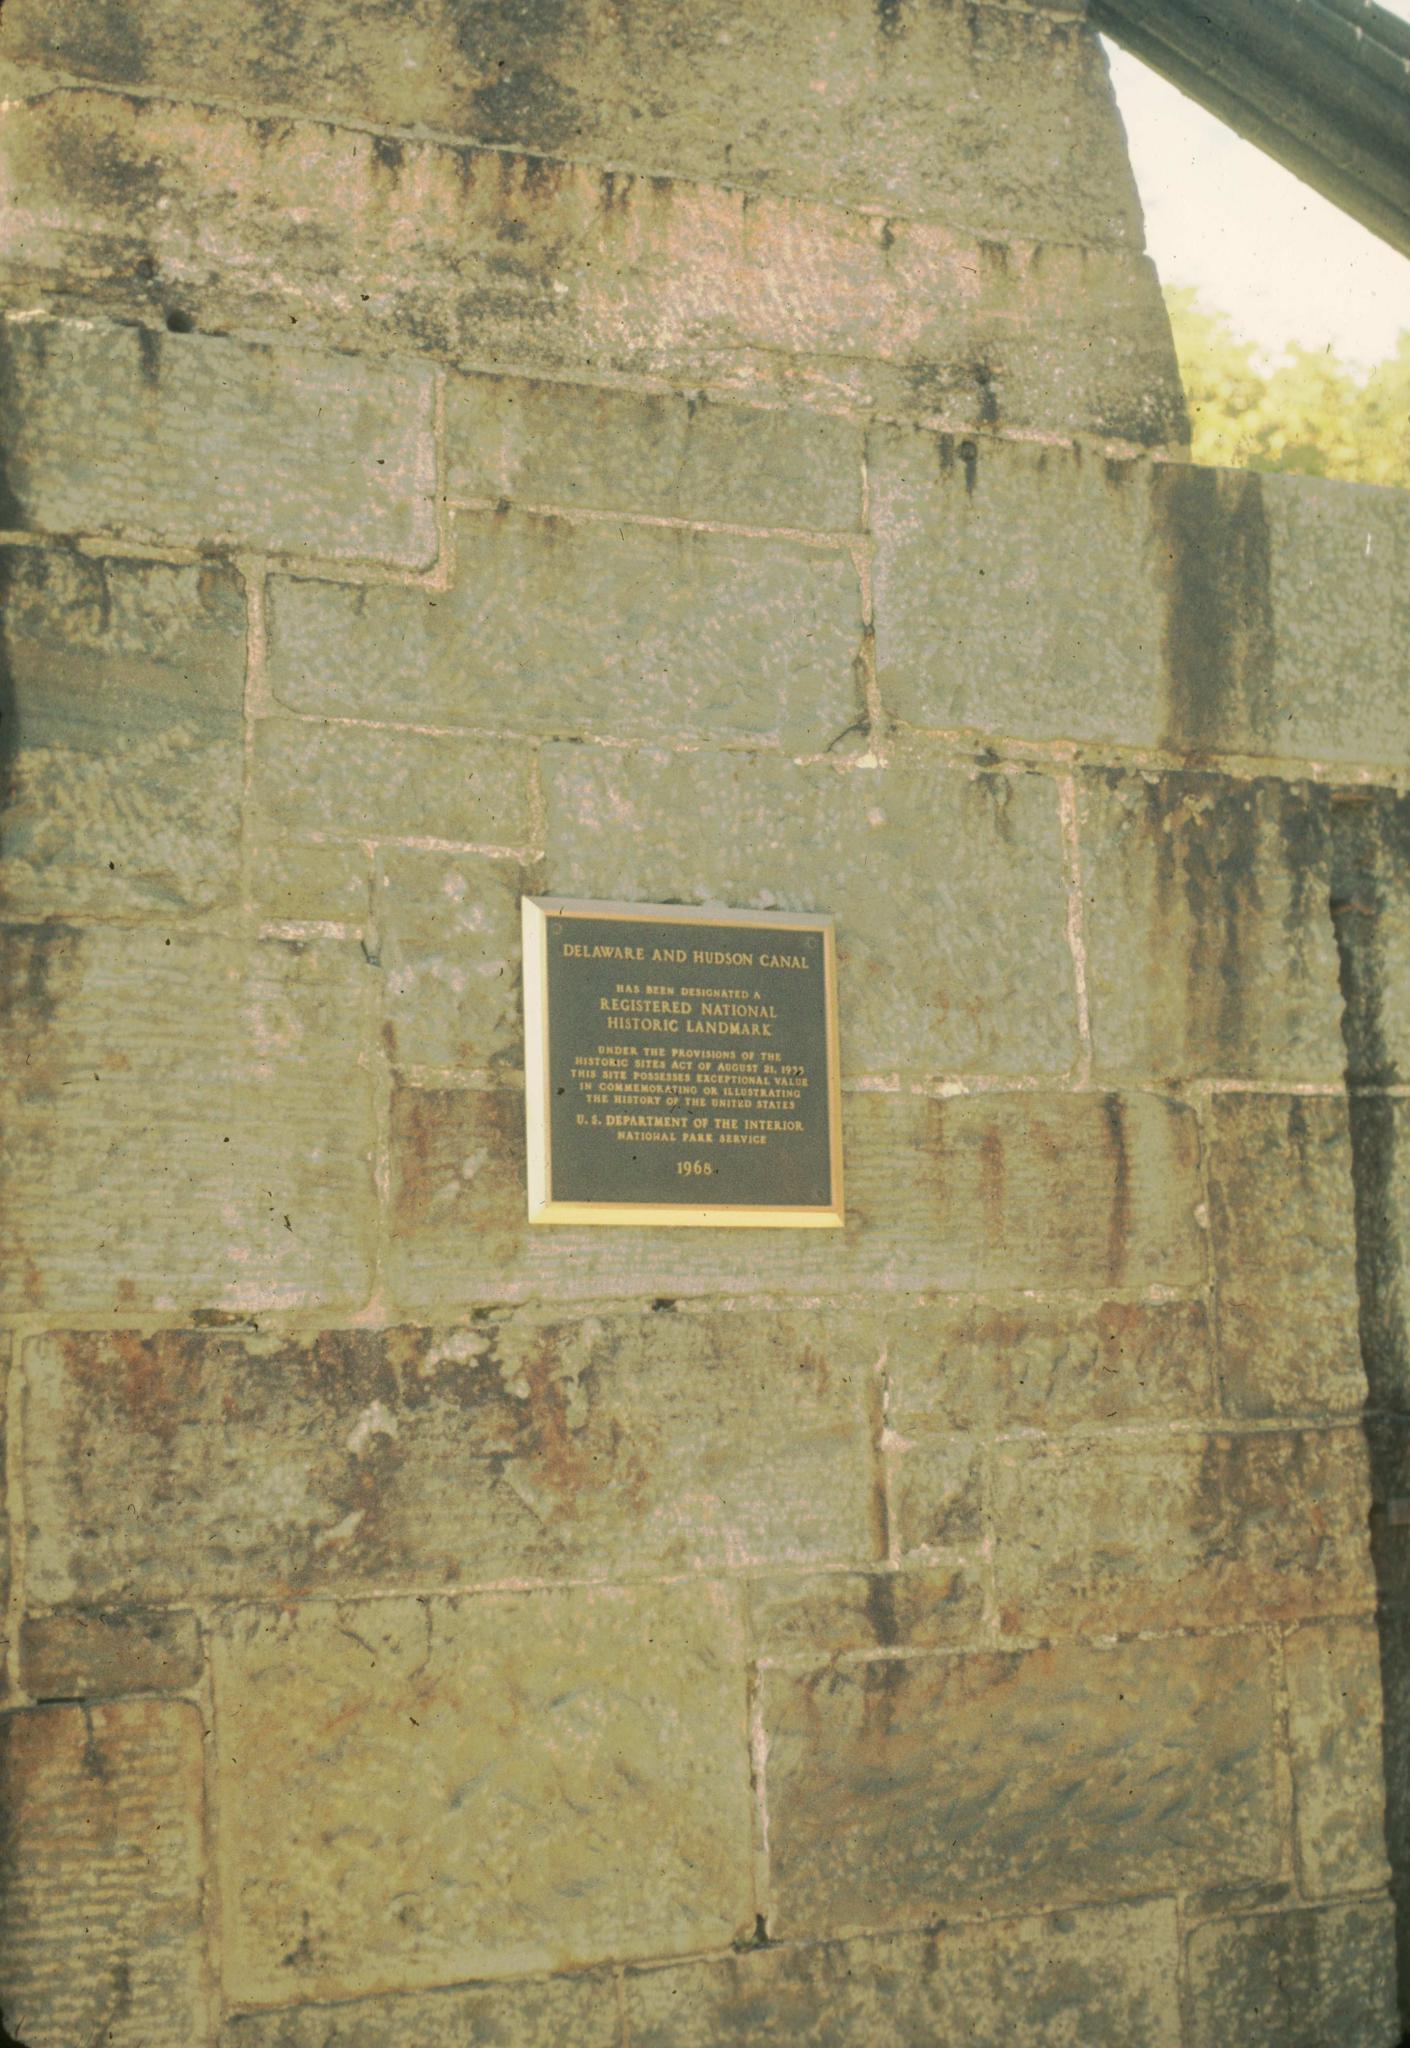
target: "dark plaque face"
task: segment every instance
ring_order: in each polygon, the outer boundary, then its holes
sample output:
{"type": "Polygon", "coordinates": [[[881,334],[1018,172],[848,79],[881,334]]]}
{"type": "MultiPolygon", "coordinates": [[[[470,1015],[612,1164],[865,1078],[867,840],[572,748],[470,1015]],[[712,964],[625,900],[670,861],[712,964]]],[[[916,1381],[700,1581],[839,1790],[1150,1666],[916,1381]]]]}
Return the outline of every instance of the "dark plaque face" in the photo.
{"type": "Polygon", "coordinates": [[[524,900],[531,1217],[532,1221],[792,1225],[842,1222],[832,920],[800,914],[698,913],[675,906],[611,905],[524,900]]]}

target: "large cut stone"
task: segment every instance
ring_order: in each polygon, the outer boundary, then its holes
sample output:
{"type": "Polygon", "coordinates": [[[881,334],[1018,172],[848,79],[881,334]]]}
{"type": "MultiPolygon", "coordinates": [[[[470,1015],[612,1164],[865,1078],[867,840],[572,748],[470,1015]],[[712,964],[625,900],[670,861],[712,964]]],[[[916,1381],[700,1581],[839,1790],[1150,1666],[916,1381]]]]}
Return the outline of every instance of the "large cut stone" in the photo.
{"type": "Polygon", "coordinates": [[[766,1674],[767,1786],[776,1932],[789,1938],[936,1919],[962,1906],[997,1909],[1109,1899],[1274,1875],[1279,1855],[1273,1670],[1266,1644],[1256,1637],[1155,1640],[1106,1649],[1065,1646],[1016,1654],[913,1656],[766,1674]]]}
{"type": "Polygon", "coordinates": [[[374,1227],[372,1090],[359,1061],[372,982],[360,947],[253,944],[160,930],[42,925],[0,932],[0,1072],[6,1147],[0,1175],[8,1233],[3,1261],[3,1298],[25,1309],[114,1310],[360,1304],[370,1286],[374,1227]]]}
{"type": "Polygon", "coordinates": [[[232,546],[424,567],[435,557],[431,373],[426,365],[387,362],[124,325],[10,320],[0,332],[0,392],[5,400],[0,445],[4,480],[3,525],[51,533],[112,534],[146,542],[232,546]]]}
{"type": "Polygon", "coordinates": [[[861,2048],[861,2044],[895,2044],[895,2048],[1049,2048],[1068,2041],[1095,2048],[1180,2048],[1175,1918],[1169,1902],[1130,1907],[1092,1908],[1048,1918],[948,1927],[936,1933],[777,1948],[704,1962],[627,1973],[626,2002],[632,2048],[861,2048]]]}
{"type": "Polygon", "coordinates": [[[202,1907],[203,1735],[200,1715],[190,1705],[149,1699],[110,1704],[46,1706],[0,1716],[0,1790],[5,1818],[5,1909],[0,1924],[0,1999],[7,2032],[26,2048],[71,2048],[94,2041],[115,2048],[189,2048],[206,2040],[209,2006],[202,1907]]]}
{"type": "Polygon", "coordinates": [[[455,1328],[329,1331],[308,1339],[233,1331],[55,1332],[27,1344],[29,1595],[45,1605],[104,1606],[273,1595],[283,1589],[495,1583],[514,1578],[863,1560],[875,1554],[868,1406],[873,1356],[853,1319],[800,1310],[604,1306],[576,1317],[539,1309],[485,1314],[455,1328]]]}
{"type": "Polygon", "coordinates": [[[10,548],[0,553],[0,609],[12,702],[0,715],[15,725],[0,823],[0,901],[8,917],[167,915],[228,900],[238,879],[246,609],[239,581],[227,568],[88,557],[61,548],[10,548]]]}
{"type": "Polygon", "coordinates": [[[214,1643],[227,1994],[236,2002],[273,2003],[521,1974],[596,1961],[725,1945],[752,1923],[747,1731],[740,1635],[733,1593],[701,1581],[664,1587],[486,1595],[459,1601],[423,1598],[229,1612],[214,1643]]]}

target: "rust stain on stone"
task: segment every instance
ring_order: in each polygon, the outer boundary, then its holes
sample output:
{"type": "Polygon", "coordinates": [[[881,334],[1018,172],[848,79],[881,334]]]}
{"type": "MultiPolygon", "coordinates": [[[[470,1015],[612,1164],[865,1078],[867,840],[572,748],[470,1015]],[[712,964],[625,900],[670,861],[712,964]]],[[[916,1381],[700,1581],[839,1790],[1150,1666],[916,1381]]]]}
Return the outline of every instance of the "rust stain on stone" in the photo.
{"type": "Polygon", "coordinates": [[[543,1332],[519,1364],[528,1389],[532,1422],[536,1476],[565,1503],[571,1502],[592,1479],[592,1458],[568,1422],[568,1395],[562,1380],[553,1373],[558,1351],[556,1329],[543,1332]]]}
{"type": "Polygon", "coordinates": [[[171,1331],[146,1339],[129,1332],[116,1332],[97,1342],[83,1333],[56,1338],[67,1369],[76,1384],[87,1391],[87,1414],[100,1413],[112,1401],[120,1405],[131,1428],[154,1439],[169,1453],[176,1440],[191,1395],[201,1376],[205,1339],[197,1332],[171,1331]]]}

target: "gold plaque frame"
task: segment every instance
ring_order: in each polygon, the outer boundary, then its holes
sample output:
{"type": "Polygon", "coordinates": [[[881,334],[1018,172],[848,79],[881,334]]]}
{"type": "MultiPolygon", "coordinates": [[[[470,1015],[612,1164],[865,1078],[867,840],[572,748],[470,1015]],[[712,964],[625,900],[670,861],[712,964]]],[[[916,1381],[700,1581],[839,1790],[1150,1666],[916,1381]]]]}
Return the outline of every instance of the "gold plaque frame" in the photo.
{"type": "Polygon", "coordinates": [[[620,1226],[837,1228],[844,1224],[839,1035],[838,1028],[835,928],[832,916],[797,912],[761,912],[718,907],[525,897],[522,902],[528,1210],[530,1224],[620,1226]],[[548,932],[550,919],[574,917],[646,923],[692,924],[772,932],[807,931],[822,934],[824,972],[826,1103],[829,1197],[825,1204],[804,1207],[756,1204],[702,1205],[660,1202],[555,1200],[552,1174],[548,932]]]}

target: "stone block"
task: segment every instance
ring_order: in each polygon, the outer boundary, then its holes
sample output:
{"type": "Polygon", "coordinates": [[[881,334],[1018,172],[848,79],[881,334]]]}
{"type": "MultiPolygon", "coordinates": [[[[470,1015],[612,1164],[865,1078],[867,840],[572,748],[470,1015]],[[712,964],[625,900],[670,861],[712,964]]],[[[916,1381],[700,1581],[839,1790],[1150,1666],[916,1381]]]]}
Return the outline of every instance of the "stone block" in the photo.
{"type": "Polygon", "coordinates": [[[198,1711],[183,1703],[143,1700],[87,1707],[76,1704],[25,1709],[0,1718],[0,1777],[6,1821],[6,1910],[0,1925],[0,1970],[5,2028],[27,2048],[72,2048],[78,2042],[101,2042],[114,2048],[188,2048],[209,2038],[202,1915],[203,1735],[198,1711]]]}
{"type": "Polygon", "coordinates": [[[715,1960],[626,1973],[626,2006],[632,2048],[851,2048],[884,2041],[908,2048],[964,2042],[967,2048],[1046,2048],[1069,2041],[1093,2048],[1178,2048],[1181,2039],[1176,1991],[1177,1941],[1173,1905],[1157,1901],[1132,1907],[1097,1908],[1040,1918],[943,1928],[935,1933],[780,1947],[715,1960]]]}
{"type": "Polygon", "coordinates": [[[206,908],[231,895],[237,878],[245,648],[244,599],[238,578],[223,566],[178,567],[163,563],[86,557],[63,549],[11,548],[0,551],[0,616],[9,695],[3,717],[14,722],[0,832],[0,902],[11,919],[79,914],[125,916],[206,908]]]}
{"type": "Polygon", "coordinates": [[[406,1990],[726,1944],[752,1921],[744,1684],[734,1595],[698,1581],[669,1587],[488,1595],[465,1601],[392,1599],[353,1605],[231,1611],[214,1643],[227,1995],[236,2005],[360,1995],[395,1984],[406,1990]]]}
{"type": "Polygon", "coordinates": [[[1213,1268],[1218,1299],[1220,1367],[1226,1404],[1232,1413],[1245,1416],[1359,1411],[1367,1398],[1358,1331],[1357,1254],[1346,1102],[1335,1098],[1232,1093],[1212,1098],[1207,1113],[1213,1268]]]}
{"type": "Polygon", "coordinates": [[[1324,762],[1406,762],[1410,723],[1398,677],[1409,608],[1410,519],[1397,492],[1310,478],[1087,458],[1080,452],[890,428],[874,430],[870,444],[872,518],[877,538],[877,659],[883,701],[905,721],[922,727],[1324,762]]]}
{"type": "Polygon", "coordinates": [[[38,1699],[103,1697],[127,1693],[184,1691],[199,1683],[202,1659],[195,1614],[178,1610],[31,1614],[24,1617],[20,1633],[22,1674],[26,1689],[38,1699]]]}
{"type": "Polygon", "coordinates": [[[938,1568],[775,1574],[749,1579],[748,1609],[751,1640],[757,1655],[767,1658],[831,1655],[882,1648],[929,1649],[976,1644],[983,1626],[983,1585],[976,1567],[964,1564],[938,1568]]]}
{"type": "Polygon", "coordinates": [[[371,861],[360,846],[275,844],[257,845],[252,856],[252,891],[254,907],[263,918],[278,923],[323,923],[358,928],[368,923],[371,891],[371,861]]]}
{"type": "Polygon", "coordinates": [[[1244,2048],[1394,2048],[1401,2038],[1396,1992],[1394,1909],[1387,1900],[1312,1910],[1298,1910],[1213,1922],[1195,1929],[1188,1942],[1188,1969],[1194,2048],[1226,2048],[1231,2041],[1244,2048]]]}
{"type": "Polygon", "coordinates": [[[848,1221],[843,1232],[693,1232],[580,1227],[532,1228],[526,1222],[523,1101],[513,1090],[399,1087],[393,1093],[390,1282],[396,1300],[407,1305],[657,1294],[674,1298],[717,1292],[843,1295],[853,1292],[1064,1288],[1102,1295],[1109,1287],[1197,1286],[1202,1276],[1194,1118],[1188,1111],[1159,1097],[1029,1093],[940,1100],[881,1092],[843,1098],[848,1221]]]}
{"type": "Polygon", "coordinates": [[[1267,1648],[1259,1638],[1228,1636],[1133,1643],[1110,1649],[1069,1646],[1020,1654],[891,1658],[764,1675],[768,1798],[774,1891],[773,1932],[785,1939],[932,1920],[965,1906],[994,1911],[1105,1900],[1273,1874],[1278,1864],[1273,1677],[1267,1648]]]}
{"type": "Polygon", "coordinates": [[[1287,1620],[1375,1604],[1375,1586],[1367,1537],[1371,1477],[1364,1433],[1355,1428],[1225,1435],[1126,1435],[1084,1442],[1016,1441],[998,1446],[994,1468],[995,1572],[1002,1627],[1019,1635],[1132,1633],[1139,1630],[1287,1620]]]}
{"type": "Polygon", "coordinates": [[[1048,778],[929,765],[877,769],[768,761],[735,754],[617,754],[551,745],[544,753],[549,887],[566,894],[609,899],[700,901],[833,912],[837,917],[844,1072],[1052,1074],[1066,1071],[1077,1054],[1074,972],[1065,937],[1066,906],[1056,790],[1048,778]]]}
{"type": "Polygon", "coordinates": [[[1386,1784],[1382,1747],[1383,1700],[1380,1644],[1376,1624],[1370,1620],[1341,1621],[1297,1629],[1285,1637],[1284,1655],[1289,1704],[1297,1852],[1303,1893],[1312,1898],[1382,1886],[1387,1878],[1385,1835],[1386,1784]]]}
{"type": "Polygon", "coordinates": [[[1409,615],[1403,581],[1410,548],[1410,523],[1397,493],[1329,483],[1322,479],[1161,464],[1150,472],[1151,557],[1165,592],[1164,687],[1167,744],[1199,753],[1215,750],[1326,762],[1405,759],[1410,727],[1398,681],[1400,634],[1409,615]]]}
{"type": "Polygon", "coordinates": [[[406,9],[393,55],[377,22],[346,0],[320,0],[271,25],[253,0],[194,16],[171,0],[103,6],[99,0],[10,0],[6,41],[9,58],[112,84],[159,87],[256,106],[297,107],[334,120],[416,128],[710,182],[813,195],[908,216],[938,213],[997,232],[1006,227],[1044,239],[1140,242],[1140,214],[1098,45],[1084,24],[1026,9],[988,6],[969,18],[944,9],[882,15],[860,0],[801,17],[782,0],[748,6],[717,0],[682,16],[668,5],[643,5],[605,16],[584,0],[543,13],[505,16],[491,1],[418,0],[406,9]]]}
{"type": "MultiPolygon", "coordinates": [[[[129,325],[9,320],[0,336],[0,389],[5,401],[0,443],[4,524],[48,533],[109,534],[152,543],[238,547],[426,567],[437,548],[433,511],[432,376],[429,368],[129,325]]],[[[148,203],[149,178],[132,195],[141,208],[148,203]]]]}
{"type": "Polygon", "coordinates": [[[250,2013],[229,2018],[221,2035],[221,2048],[617,2048],[620,2037],[616,1986],[612,1975],[586,1973],[558,1979],[523,1980],[506,1986],[467,1986],[438,1991],[361,1999],[349,2003],[250,2013]]]}
{"type": "Polygon", "coordinates": [[[865,1559],[875,1552],[867,1407],[870,1362],[839,1317],[790,1310],[684,1310],[607,1306],[592,1315],[560,1318],[543,1311],[483,1315],[457,1328],[330,1331],[311,1339],[222,1331],[45,1335],[27,1344],[29,1587],[35,1601],[84,1605],[246,1598],[347,1585],[461,1584],[547,1576],[600,1577],[613,1572],[865,1559]]]}
{"type": "Polygon", "coordinates": [[[477,375],[451,377],[446,396],[447,489],[452,498],[490,500],[822,533],[857,531],[862,519],[863,438],[859,428],[846,420],[794,410],[713,403],[701,395],[632,391],[529,379],[477,375]]]}
{"type": "Polygon", "coordinates": [[[1102,1074],[1340,1081],[1345,1066],[1336,947],[1328,909],[1331,853],[1326,790],[1274,781],[1238,781],[1212,776],[1131,776],[1111,771],[1081,778],[1079,796],[1088,985],[1095,1063],[1102,1074]]]}
{"type": "Polygon", "coordinates": [[[369,974],[358,948],[273,942],[255,944],[149,929],[85,929],[45,924],[4,932],[0,1117],[8,1135],[0,1182],[8,1224],[3,1299],[29,1311],[55,1307],[108,1314],[125,1309],[361,1304],[370,1285],[374,1220],[371,1089],[358,1057],[368,1024],[369,974]]]}
{"type": "Polygon", "coordinates": [[[523,1071],[520,899],[537,888],[537,877],[516,862],[388,847],[379,855],[375,898],[380,960],[385,973],[384,1008],[386,1050],[395,1064],[523,1071]]]}
{"type": "Polygon", "coordinates": [[[371,840],[426,840],[512,848],[522,847],[531,832],[529,788],[531,761],[526,751],[468,738],[295,719],[262,719],[254,731],[253,796],[258,831],[264,838],[355,843],[371,840]]]}
{"type": "Polygon", "coordinates": [[[990,230],[899,217],[490,147],[396,138],[314,120],[256,120],[227,109],[109,91],[54,89],[14,103],[7,121],[6,203],[12,227],[6,286],[50,302],[81,272],[84,302],[156,326],[174,304],[197,328],[291,333],[326,349],[415,351],[539,373],[661,379],[686,389],[794,399],[836,412],[843,404],[958,424],[1097,433],[1153,444],[1185,432],[1178,374],[1154,267],[1131,247],[989,239],[990,230]]]}
{"type": "Polygon", "coordinates": [[[571,521],[534,515],[466,512],[455,520],[456,577],[450,592],[277,579],[271,584],[269,673],[272,692],[287,708],[308,713],[385,719],[390,711],[388,677],[396,676],[395,715],[409,722],[539,734],[768,741],[815,752],[856,722],[862,707],[854,671],[863,633],[857,569],[846,554],[793,543],[653,525],[571,521]]]}
{"type": "Polygon", "coordinates": [[[868,439],[872,523],[875,538],[876,671],[887,711],[915,727],[1040,739],[1101,740],[1151,747],[1163,736],[1161,654],[1165,617],[1164,597],[1149,568],[1149,501],[1140,464],[1094,458],[1076,449],[1026,446],[981,435],[966,439],[914,429],[876,428],[868,439]]]}
{"type": "Polygon", "coordinates": [[[1030,1428],[1054,1431],[1118,1423],[1193,1418],[1210,1414],[1213,1371],[1208,1313],[1197,1301],[1108,1301],[1098,1305],[1017,1301],[1001,1306],[941,1300],[900,1304],[886,1311],[884,1330],[891,1425],[903,1436],[921,1428],[984,1431],[1030,1428]]]}
{"type": "MultiPolygon", "coordinates": [[[[1410,712],[1403,686],[1403,651],[1410,628],[1410,517],[1400,492],[1313,477],[1269,474],[1256,478],[1260,537],[1255,536],[1243,589],[1236,586],[1223,606],[1225,647],[1264,646],[1260,685],[1229,704],[1229,658],[1205,672],[1204,688],[1224,682],[1224,703],[1210,708],[1228,746],[1250,752],[1329,762],[1382,762],[1403,768],[1410,756],[1410,712]]],[[[1185,522],[1191,538],[1203,532],[1213,560],[1226,541],[1196,501],[1211,492],[1200,470],[1187,470],[1177,488],[1196,495],[1192,518],[1185,522]]],[[[1255,478],[1224,472],[1215,488],[1226,499],[1250,498],[1255,478]]]]}

